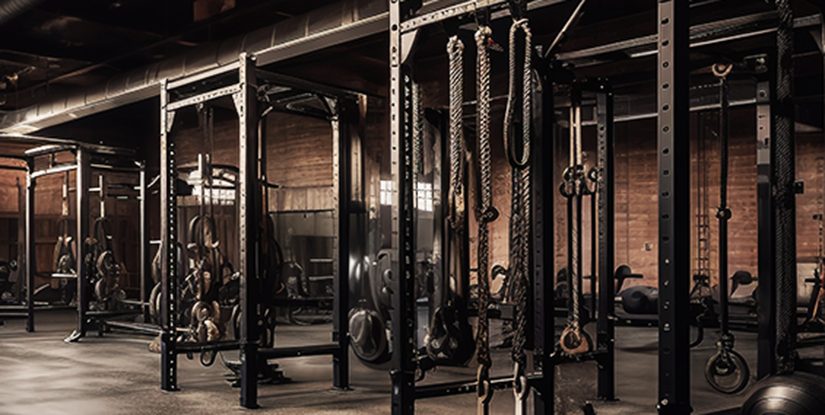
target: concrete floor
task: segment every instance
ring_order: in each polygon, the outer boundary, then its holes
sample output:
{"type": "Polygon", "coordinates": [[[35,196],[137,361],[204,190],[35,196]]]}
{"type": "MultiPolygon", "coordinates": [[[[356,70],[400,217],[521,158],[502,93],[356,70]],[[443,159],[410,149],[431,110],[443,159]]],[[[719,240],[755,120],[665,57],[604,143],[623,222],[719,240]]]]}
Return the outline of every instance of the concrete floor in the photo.
{"type": "MultiPolygon", "coordinates": [[[[159,390],[159,356],[147,351],[148,338],[113,333],[101,338],[92,336],[77,344],[65,344],[62,340],[74,325],[73,314],[52,312],[38,314],[37,333],[25,334],[22,321],[10,321],[0,328],[0,414],[61,414],[110,415],[243,413],[238,404],[238,392],[224,380],[225,371],[219,363],[210,368],[203,368],[195,361],[181,360],[179,374],[180,392],[164,393],[159,390]]],[[[260,404],[264,407],[255,414],[385,414],[389,412],[389,377],[386,373],[368,369],[353,359],[352,378],[353,391],[331,390],[330,358],[324,356],[281,360],[281,364],[293,383],[260,387],[260,404]]],[[[653,414],[656,394],[656,330],[649,328],[623,328],[618,328],[617,345],[617,402],[594,402],[598,414],[653,414]]],[[[557,406],[559,414],[581,414],[579,407],[595,395],[595,365],[590,362],[557,368],[557,406]]],[[[706,383],[702,372],[705,360],[714,350],[715,333],[708,333],[705,342],[694,350],[692,377],[694,410],[699,413],[735,406],[744,399],[744,395],[726,396],[715,393],[706,383]]],[[[447,415],[474,413],[475,395],[469,394],[421,401],[416,404],[418,413],[447,415]]],[[[328,340],[329,326],[298,327],[281,325],[279,334],[282,345],[320,343],[328,340]]],[[[425,382],[435,382],[474,377],[473,369],[441,368],[425,382]]],[[[736,348],[755,366],[755,335],[738,334],[736,348]]],[[[493,413],[512,413],[512,392],[502,391],[494,395],[493,413]]],[[[496,351],[494,376],[511,373],[507,350],[496,351]]]]}

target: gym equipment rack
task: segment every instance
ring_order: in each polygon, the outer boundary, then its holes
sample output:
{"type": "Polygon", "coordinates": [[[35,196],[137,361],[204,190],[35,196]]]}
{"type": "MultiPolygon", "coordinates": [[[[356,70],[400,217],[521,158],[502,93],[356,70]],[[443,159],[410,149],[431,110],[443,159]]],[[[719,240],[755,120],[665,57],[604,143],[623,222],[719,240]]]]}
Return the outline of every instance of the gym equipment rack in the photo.
{"type": "MultiPolygon", "coordinates": [[[[103,194],[99,189],[92,190],[90,181],[92,170],[129,173],[138,173],[141,177],[141,184],[145,184],[145,163],[135,160],[135,152],[130,149],[101,146],[48,144],[27,150],[24,155],[31,160],[32,168],[29,174],[27,192],[27,201],[34,213],[34,193],[36,186],[36,179],[53,174],[75,172],[76,216],[76,271],[74,277],[77,282],[77,328],[64,340],[68,342],[76,342],[85,337],[88,331],[95,328],[101,333],[105,330],[106,320],[113,317],[140,314],[147,303],[145,289],[141,289],[140,308],[136,310],[90,310],[88,267],[86,259],[88,248],[85,242],[90,235],[89,219],[90,213],[90,195],[96,192],[103,194]],[[53,159],[62,154],[72,154],[75,162],[58,164],[41,169],[35,168],[35,160],[44,156],[53,159]]],[[[148,259],[148,252],[144,249],[140,249],[140,286],[144,287],[148,269],[144,265],[148,259]]],[[[145,187],[138,186],[140,196],[141,226],[146,225],[145,187]]],[[[140,229],[140,247],[144,247],[148,237],[145,229],[140,229]]],[[[26,242],[33,244],[32,227],[27,226],[26,242]]],[[[30,273],[35,273],[36,261],[33,256],[28,263],[30,273]]],[[[30,250],[34,255],[34,246],[30,250]]]]}
{"type": "MultiPolygon", "coordinates": [[[[358,125],[358,104],[364,95],[265,71],[257,67],[254,56],[242,52],[237,61],[180,79],[161,81],[160,108],[161,266],[161,390],[178,391],[177,358],[179,354],[240,350],[240,406],[247,408],[258,408],[258,362],[268,359],[321,355],[332,355],[333,385],[336,389],[349,389],[349,336],[347,332],[349,304],[349,229],[351,194],[351,165],[357,162],[353,156],[351,127],[358,125]],[[262,107],[270,93],[277,99],[298,97],[305,93],[320,97],[327,108],[315,111],[287,104],[270,106],[272,111],[295,113],[328,119],[331,124],[333,145],[333,184],[335,241],[333,249],[334,281],[333,329],[331,342],[317,345],[259,348],[259,309],[261,304],[254,282],[258,278],[260,197],[261,173],[258,166],[259,122],[267,107],[262,107]],[[240,305],[242,315],[239,341],[220,341],[208,343],[182,343],[177,341],[178,286],[179,276],[177,250],[168,248],[177,246],[178,225],[175,181],[177,176],[176,145],[172,130],[176,114],[179,110],[222,98],[231,98],[239,124],[238,196],[239,238],[240,305]]],[[[307,305],[307,299],[275,299],[276,306],[307,305]]]]}
{"type": "MultiPolygon", "coordinates": [[[[34,307],[32,296],[24,296],[23,287],[27,288],[25,293],[32,292],[33,281],[28,278],[34,275],[26,272],[25,248],[29,245],[20,236],[25,237],[25,224],[26,214],[25,191],[21,190],[18,183],[19,212],[20,222],[17,229],[23,228],[22,235],[18,235],[18,245],[23,244],[23,252],[18,252],[18,265],[14,304],[6,304],[0,305],[0,326],[4,320],[15,319],[26,319],[26,329],[29,333],[34,331],[34,311],[41,307],[34,307]],[[31,309],[27,304],[32,304],[31,309]]],[[[0,155],[3,160],[0,170],[9,171],[16,171],[28,173],[29,167],[25,156],[5,153],[0,155]]]]}
{"type": "MultiPolygon", "coordinates": [[[[129,149],[88,143],[66,139],[25,135],[4,135],[0,139],[7,143],[18,144],[22,146],[36,146],[26,150],[21,154],[4,154],[2,158],[19,160],[26,164],[25,219],[24,233],[25,249],[24,272],[27,287],[33,287],[36,273],[35,240],[33,235],[35,216],[35,198],[36,182],[38,178],[50,175],[74,171],[76,175],[75,191],[77,195],[76,202],[76,274],[64,278],[75,278],[78,286],[77,309],[77,328],[65,340],[76,341],[83,337],[90,327],[102,328],[105,320],[110,317],[141,313],[138,311],[126,311],[114,312],[89,310],[87,268],[85,260],[86,252],[85,240],[89,235],[89,199],[91,171],[95,169],[107,171],[137,172],[142,176],[141,183],[145,183],[145,162],[135,162],[135,152],[129,149]],[[60,154],[71,154],[75,161],[51,165],[45,168],[38,168],[35,163],[38,158],[45,157],[53,158],[60,154]]],[[[0,318],[26,318],[26,330],[31,332],[35,330],[34,311],[60,308],[64,307],[42,306],[34,306],[33,289],[27,288],[25,305],[4,307],[0,311],[0,318]]],[[[140,255],[141,266],[140,275],[141,287],[146,278],[148,254],[146,250],[142,249],[140,255]]],[[[145,209],[141,200],[141,228],[146,226],[145,209]]],[[[146,241],[146,232],[141,231],[142,247],[146,241]]],[[[142,289],[140,303],[146,304],[145,293],[142,289]]],[[[145,193],[145,186],[140,192],[143,201],[145,193]]]]}
{"type": "MultiPolygon", "coordinates": [[[[416,307],[414,283],[416,245],[414,229],[415,218],[413,169],[412,58],[415,42],[425,27],[485,10],[492,19],[509,15],[508,8],[516,3],[527,11],[563,2],[559,1],[510,2],[502,0],[466,1],[447,6],[411,0],[391,0],[390,5],[390,91],[392,170],[392,273],[393,277],[392,304],[393,351],[391,368],[392,392],[392,413],[399,415],[414,414],[415,400],[473,392],[477,389],[476,379],[416,386],[416,307]]],[[[556,343],[553,322],[554,308],[553,304],[554,256],[553,236],[553,196],[555,189],[552,164],[544,161],[553,154],[553,97],[549,63],[543,62],[536,65],[541,75],[533,112],[534,133],[530,153],[543,155],[532,159],[532,189],[530,281],[528,348],[532,352],[533,370],[527,375],[529,386],[535,394],[534,405],[536,413],[553,414],[554,366],[565,361],[596,360],[599,364],[599,396],[613,400],[615,385],[613,342],[613,323],[607,314],[612,308],[612,253],[609,261],[603,261],[612,250],[612,227],[608,223],[600,228],[599,240],[602,246],[599,272],[600,290],[609,290],[600,300],[597,347],[594,351],[571,359],[554,352],[556,343]]],[[[599,135],[603,155],[612,148],[612,97],[605,83],[597,86],[599,135]]],[[[498,389],[512,387],[512,376],[490,378],[491,388],[498,389]]],[[[612,175],[604,175],[600,185],[605,192],[612,193],[612,175]]],[[[613,202],[610,198],[600,198],[599,209],[611,210],[613,202]]],[[[613,164],[604,164],[604,168],[611,169],[613,164]]]]}

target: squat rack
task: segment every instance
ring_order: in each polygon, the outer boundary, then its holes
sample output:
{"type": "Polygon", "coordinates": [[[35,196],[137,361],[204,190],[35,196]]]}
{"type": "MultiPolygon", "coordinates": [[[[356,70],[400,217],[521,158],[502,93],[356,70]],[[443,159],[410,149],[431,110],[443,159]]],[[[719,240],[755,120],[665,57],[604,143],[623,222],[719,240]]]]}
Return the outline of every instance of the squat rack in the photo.
{"type": "MultiPolygon", "coordinates": [[[[161,390],[178,391],[177,370],[177,355],[240,349],[240,405],[246,408],[258,408],[257,380],[260,362],[269,359],[321,355],[331,355],[333,359],[333,386],[338,389],[349,389],[349,336],[348,332],[350,246],[349,235],[350,207],[352,196],[351,172],[357,156],[353,156],[352,141],[358,139],[351,130],[358,124],[358,104],[365,99],[364,95],[258,69],[254,55],[242,53],[237,60],[209,71],[174,80],[161,81],[160,131],[161,257],[161,390]],[[260,310],[265,299],[259,297],[257,286],[264,270],[259,269],[259,246],[261,234],[259,230],[260,207],[263,195],[260,186],[273,186],[270,182],[263,183],[259,162],[259,140],[265,126],[261,122],[269,111],[294,113],[327,119],[332,127],[333,153],[333,211],[334,231],[333,258],[334,270],[333,329],[331,342],[317,345],[263,348],[259,346],[261,318],[260,310]],[[175,180],[177,175],[176,144],[172,132],[176,113],[182,109],[206,103],[224,97],[231,97],[238,120],[238,171],[239,263],[241,323],[239,341],[220,341],[208,343],[180,343],[177,338],[177,320],[179,287],[178,250],[168,248],[177,246],[178,221],[175,180]],[[326,107],[318,110],[297,107],[289,103],[289,99],[309,94],[320,98],[326,107]],[[267,102],[271,94],[275,102],[267,102]]],[[[304,305],[313,299],[275,299],[275,306],[304,305]]]]}
{"type": "MultiPolygon", "coordinates": [[[[85,143],[79,141],[56,138],[25,135],[1,135],[3,142],[40,146],[25,150],[22,154],[3,154],[2,158],[18,160],[26,163],[25,219],[24,232],[25,250],[24,271],[27,289],[25,305],[0,308],[0,317],[9,318],[23,318],[27,320],[26,329],[30,332],[35,331],[34,311],[54,308],[49,306],[35,307],[33,297],[34,278],[37,272],[36,257],[36,242],[33,234],[35,225],[35,195],[37,178],[75,171],[76,211],[76,273],[68,278],[77,278],[77,329],[67,337],[65,341],[76,341],[84,336],[89,328],[98,322],[98,328],[102,327],[103,320],[114,315],[123,315],[123,312],[114,314],[107,311],[89,311],[87,268],[85,258],[87,251],[84,241],[89,235],[89,223],[88,219],[91,170],[96,169],[108,171],[139,172],[141,176],[141,183],[145,183],[145,162],[135,162],[135,151],[123,148],[85,143]],[[72,154],[73,162],[55,164],[51,162],[59,154],[72,154]],[[38,168],[35,161],[42,157],[50,157],[50,164],[47,168],[38,168]]],[[[141,191],[141,236],[143,241],[147,236],[143,228],[146,224],[144,203],[145,187],[141,191]]],[[[148,268],[141,265],[139,277],[142,285],[148,268]]],[[[146,252],[141,249],[140,258],[141,264],[145,264],[148,257],[146,252]]],[[[141,303],[146,304],[145,290],[141,290],[141,303]]]]}
{"type": "MultiPolygon", "coordinates": [[[[485,10],[492,19],[508,15],[508,5],[530,10],[565,2],[561,1],[530,1],[512,2],[504,0],[466,1],[448,6],[432,5],[413,0],[392,0],[390,4],[390,123],[392,166],[392,272],[393,276],[392,311],[393,350],[391,368],[393,414],[413,414],[416,400],[478,391],[475,380],[416,386],[415,269],[415,227],[413,101],[413,56],[416,41],[422,30],[429,26],[485,10]]],[[[549,62],[541,62],[534,67],[540,72],[533,109],[533,136],[530,152],[543,157],[533,157],[531,181],[532,201],[530,235],[530,281],[528,345],[533,357],[533,370],[528,376],[529,388],[535,393],[534,406],[536,413],[553,414],[554,365],[569,360],[559,353],[554,353],[556,342],[553,321],[554,242],[554,214],[553,195],[555,191],[552,163],[543,162],[553,157],[553,131],[554,105],[549,62]]],[[[597,360],[599,368],[599,397],[613,400],[615,391],[613,340],[613,323],[609,317],[613,303],[612,227],[609,221],[599,227],[599,263],[600,299],[597,328],[598,336],[596,350],[573,360],[597,360]]],[[[613,129],[612,94],[606,81],[600,80],[584,87],[596,94],[601,166],[606,174],[600,174],[599,188],[606,195],[599,198],[599,208],[605,218],[613,210],[611,162],[613,129]]],[[[512,387],[513,376],[490,378],[490,388],[497,389],[512,387]]]]}
{"type": "MultiPolygon", "coordinates": [[[[15,293],[15,304],[0,305],[0,326],[5,319],[26,319],[26,329],[29,333],[34,331],[34,321],[33,316],[35,308],[33,304],[32,296],[26,295],[25,300],[23,297],[23,287],[25,286],[27,293],[32,292],[33,283],[29,278],[30,274],[25,271],[27,262],[25,252],[18,252],[18,260],[17,279],[15,293]],[[32,304],[31,309],[27,304],[32,304]]],[[[4,159],[4,163],[0,166],[0,170],[28,172],[29,167],[24,156],[10,154],[0,154],[0,159],[4,159]]],[[[18,183],[19,200],[20,210],[19,215],[21,219],[18,229],[24,226],[27,211],[25,201],[25,192],[20,190],[20,186],[18,183]]],[[[24,251],[28,244],[23,239],[24,247],[24,251]]]]}
{"type": "MultiPolygon", "coordinates": [[[[689,285],[690,277],[690,241],[678,235],[689,235],[690,213],[689,91],[690,51],[689,2],[680,0],[659,1],[658,32],[658,93],[659,243],[659,388],[657,406],[659,414],[691,414],[690,391],[689,285]]],[[[765,59],[766,72],[757,78],[756,100],[758,260],[759,289],[758,379],[793,368],[796,305],[795,194],[801,191],[801,185],[795,181],[794,156],[793,105],[791,95],[793,18],[787,0],[776,0],[780,17],[777,29],[771,36],[777,49],[768,53],[765,59]]]]}
{"type": "MultiPolygon", "coordinates": [[[[131,314],[138,314],[139,310],[122,311],[102,310],[90,310],[90,300],[88,296],[90,285],[87,260],[88,248],[85,242],[90,235],[89,224],[90,194],[98,192],[105,197],[105,191],[91,188],[91,175],[93,170],[110,171],[139,174],[141,178],[140,183],[145,183],[145,164],[141,161],[135,162],[135,152],[129,149],[85,144],[71,145],[49,144],[28,150],[24,153],[31,163],[27,191],[27,205],[34,217],[34,193],[37,178],[75,171],[76,216],[76,234],[75,249],[76,271],[74,277],[77,281],[77,327],[64,341],[69,342],[77,342],[86,335],[88,330],[95,328],[102,332],[107,318],[131,314]],[[36,158],[47,157],[52,159],[61,154],[73,154],[74,162],[54,164],[48,167],[39,169],[35,167],[36,158]]],[[[29,272],[33,274],[35,269],[33,226],[27,226],[26,239],[32,254],[31,260],[27,262],[29,272]]],[[[140,196],[140,211],[145,213],[145,186],[139,190],[140,196]]],[[[144,286],[147,268],[141,265],[139,276],[140,286],[144,286]]],[[[146,229],[140,228],[141,247],[148,236],[146,229]]],[[[145,290],[140,289],[140,306],[146,305],[145,290]]],[[[145,264],[148,258],[145,251],[140,249],[140,263],[145,264]]],[[[146,220],[140,222],[140,226],[145,226],[146,220]]]]}

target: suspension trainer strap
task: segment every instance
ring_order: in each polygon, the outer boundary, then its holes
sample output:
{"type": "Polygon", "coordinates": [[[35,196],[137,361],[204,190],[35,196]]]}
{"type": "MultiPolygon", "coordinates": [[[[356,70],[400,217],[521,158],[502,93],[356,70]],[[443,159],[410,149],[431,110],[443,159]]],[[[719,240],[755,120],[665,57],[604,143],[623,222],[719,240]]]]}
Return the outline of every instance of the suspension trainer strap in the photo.
{"type": "Polygon", "coordinates": [[[583,330],[580,320],[581,316],[583,248],[581,237],[582,225],[582,200],[585,195],[590,193],[583,163],[582,150],[582,133],[580,95],[575,88],[571,97],[571,105],[569,115],[569,166],[564,173],[564,180],[560,189],[562,195],[567,198],[568,208],[568,280],[570,296],[569,302],[570,306],[567,324],[560,337],[559,345],[563,353],[573,356],[588,352],[592,349],[592,341],[588,334],[583,330]]]}
{"type": "Polygon", "coordinates": [[[579,184],[582,159],[581,134],[581,108],[578,104],[570,108],[570,128],[571,138],[570,155],[571,171],[574,190],[573,197],[575,208],[570,210],[571,215],[568,219],[571,231],[569,235],[571,248],[569,253],[570,259],[570,267],[568,271],[570,278],[572,310],[570,324],[575,329],[580,329],[580,298],[581,288],[579,284],[581,273],[581,260],[580,251],[581,243],[579,239],[581,228],[581,199],[580,192],[581,188],[579,184]]]}
{"type": "Polygon", "coordinates": [[[492,364],[489,342],[489,326],[488,311],[490,302],[489,269],[489,223],[496,219],[498,213],[492,205],[492,176],[490,135],[490,63],[488,45],[493,31],[487,26],[480,26],[475,34],[477,53],[477,123],[479,174],[479,187],[480,203],[476,209],[478,224],[478,262],[477,266],[478,294],[478,325],[476,342],[478,367],[477,381],[478,403],[477,414],[482,415],[489,414],[489,406],[493,393],[490,381],[489,371],[492,364]]]}
{"type": "Polygon", "coordinates": [[[529,390],[527,386],[526,367],[527,313],[527,290],[529,274],[530,234],[529,220],[531,211],[530,188],[530,150],[532,111],[532,36],[527,19],[518,19],[513,22],[509,35],[509,87],[504,126],[505,146],[512,169],[512,193],[510,237],[510,275],[513,280],[514,300],[515,307],[513,344],[511,353],[514,364],[513,390],[515,398],[515,414],[526,413],[529,390]],[[524,39],[523,60],[521,68],[521,83],[517,81],[519,69],[517,39],[519,31],[523,33],[524,39]],[[521,120],[517,119],[516,108],[517,94],[521,91],[521,120]],[[521,155],[517,154],[516,138],[520,138],[521,155]],[[519,132],[516,123],[520,128],[519,132]]]}

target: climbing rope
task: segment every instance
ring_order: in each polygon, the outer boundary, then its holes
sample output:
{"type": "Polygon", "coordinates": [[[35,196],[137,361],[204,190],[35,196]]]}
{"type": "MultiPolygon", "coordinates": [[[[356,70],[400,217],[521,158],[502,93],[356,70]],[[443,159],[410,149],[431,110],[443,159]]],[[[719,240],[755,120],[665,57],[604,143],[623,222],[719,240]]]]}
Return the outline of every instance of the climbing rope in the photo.
{"type": "Polygon", "coordinates": [[[774,174],[773,196],[776,206],[774,210],[775,236],[776,245],[774,250],[775,258],[776,304],[777,322],[776,333],[777,373],[793,373],[796,356],[796,288],[795,201],[794,137],[793,70],[793,13],[790,0],[776,0],[775,4],[779,18],[776,35],[778,68],[776,82],[777,111],[774,120],[776,131],[773,149],[774,153],[772,161],[774,174]]]}
{"type": "Polygon", "coordinates": [[[451,36],[448,42],[447,49],[449,61],[449,153],[450,165],[449,184],[450,188],[449,195],[449,204],[450,208],[449,221],[453,229],[459,229],[463,222],[464,207],[463,186],[463,156],[464,142],[462,121],[463,117],[463,56],[464,44],[457,36],[451,36]]]}
{"type": "Polygon", "coordinates": [[[527,19],[516,19],[511,26],[509,34],[509,85],[507,103],[504,121],[504,131],[505,147],[512,170],[511,220],[510,229],[510,276],[513,280],[515,312],[514,319],[514,334],[511,355],[514,365],[513,389],[516,405],[516,414],[525,413],[529,391],[526,375],[526,359],[527,315],[526,311],[528,282],[529,278],[530,230],[529,226],[531,207],[530,192],[530,148],[532,112],[532,69],[531,65],[532,43],[532,36],[527,19]],[[524,40],[524,54],[521,69],[521,91],[517,81],[518,64],[517,47],[518,32],[523,32],[524,40]],[[517,121],[516,106],[517,96],[521,92],[521,119],[517,121]],[[521,155],[517,154],[516,138],[521,138],[521,155]]]}
{"type": "Polygon", "coordinates": [[[478,403],[478,415],[489,414],[489,403],[492,398],[493,391],[490,384],[489,373],[492,362],[490,355],[488,310],[490,302],[489,267],[489,223],[496,219],[497,213],[492,204],[492,194],[490,130],[490,63],[488,47],[492,32],[488,26],[480,26],[475,34],[477,53],[477,124],[479,172],[479,186],[480,202],[476,210],[478,222],[478,260],[477,269],[478,291],[478,325],[476,342],[478,367],[477,381],[478,403]]]}

